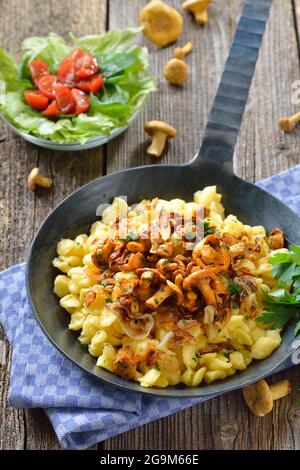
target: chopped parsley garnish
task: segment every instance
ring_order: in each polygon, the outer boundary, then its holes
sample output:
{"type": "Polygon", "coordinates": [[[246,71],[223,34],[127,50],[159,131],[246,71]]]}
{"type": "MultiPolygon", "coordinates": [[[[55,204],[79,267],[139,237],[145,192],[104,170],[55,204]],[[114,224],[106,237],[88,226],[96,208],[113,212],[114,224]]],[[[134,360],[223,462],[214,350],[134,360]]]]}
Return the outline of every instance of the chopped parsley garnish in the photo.
{"type": "Polygon", "coordinates": [[[113,301],[113,299],[112,298],[108,298],[104,301],[106,301],[106,303],[112,303],[113,301]]]}
{"type": "Polygon", "coordinates": [[[129,242],[130,241],[134,241],[138,239],[139,238],[137,233],[135,233],[131,231],[129,231],[127,236],[126,238],[122,238],[121,240],[129,242]]]}
{"type": "MultiPolygon", "coordinates": [[[[264,314],[255,320],[271,326],[274,328],[283,328],[288,321],[295,316],[299,318],[300,306],[300,247],[291,244],[287,253],[275,253],[268,261],[272,266],[272,274],[277,279],[280,288],[274,291],[266,292],[265,309],[264,314]]],[[[300,319],[296,325],[294,332],[296,336],[300,334],[300,319]]]]}
{"type": "Polygon", "coordinates": [[[240,298],[239,297],[243,290],[242,287],[233,280],[230,280],[229,283],[228,288],[227,288],[231,296],[232,301],[236,301],[240,298]]]}
{"type": "Polygon", "coordinates": [[[215,233],[215,229],[212,227],[211,227],[209,222],[208,221],[204,221],[204,236],[206,237],[208,235],[213,234],[215,233]]]}
{"type": "Polygon", "coordinates": [[[196,236],[196,234],[192,232],[189,231],[185,233],[185,238],[188,240],[193,240],[196,236]]]}

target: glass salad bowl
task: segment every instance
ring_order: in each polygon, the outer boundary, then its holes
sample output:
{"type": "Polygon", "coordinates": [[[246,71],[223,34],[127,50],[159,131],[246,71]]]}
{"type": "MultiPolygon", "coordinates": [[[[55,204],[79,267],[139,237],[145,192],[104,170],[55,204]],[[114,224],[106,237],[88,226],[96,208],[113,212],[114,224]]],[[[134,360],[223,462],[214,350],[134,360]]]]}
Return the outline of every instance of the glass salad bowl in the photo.
{"type": "Polygon", "coordinates": [[[0,117],[5,123],[12,132],[27,141],[38,146],[51,150],[66,151],[81,151],[91,149],[105,144],[112,140],[127,130],[137,117],[142,108],[142,106],[135,111],[135,112],[131,117],[128,122],[125,126],[113,129],[109,134],[96,136],[88,139],[83,143],[78,142],[66,143],[61,143],[47,139],[43,139],[30,134],[23,131],[14,126],[13,124],[0,113],[0,117]]]}

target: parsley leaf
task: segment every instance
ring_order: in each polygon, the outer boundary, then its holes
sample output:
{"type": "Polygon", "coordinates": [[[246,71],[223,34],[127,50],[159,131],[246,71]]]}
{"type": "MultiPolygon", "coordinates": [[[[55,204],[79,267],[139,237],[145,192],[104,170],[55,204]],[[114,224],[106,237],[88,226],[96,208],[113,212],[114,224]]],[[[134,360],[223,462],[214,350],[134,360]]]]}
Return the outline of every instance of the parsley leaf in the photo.
{"type": "MultiPolygon", "coordinates": [[[[300,247],[292,245],[287,253],[276,253],[268,260],[272,267],[272,274],[278,281],[279,289],[266,293],[266,298],[264,302],[265,310],[262,316],[258,317],[256,321],[266,324],[268,324],[274,328],[283,328],[288,322],[292,318],[299,315],[300,311],[300,247]]],[[[300,333],[300,320],[295,326],[295,337],[300,333]]]]}
{"type": "Polygon", "coordinates": [[[211,227],[209,222],[208,221],[204,221],[204,235],[205,237],[210,234],[214,234],[215,233],[215,229],[212,227],[211,227]]]}
{"type": "Polygon", "coordinates": [[[289,304],[291,305],[284,305],[279,302],[265,302],[266,308],[266,312],[261,316],[256,319],[256,321],[266,324],[269,324],[273,328],[277,329],[282,329],[291,318],[300,310],[300,306],[289,304]]]}
{"type": "Polygon", "coordinates": [[[233,280],[231,280],[229,281],[228,290],[231,296],[232,300],[237,300],[242,292],[242,287],[233,280]]]}
{"type": "Polygon", "coordinates": [[[293,245],[289,247],[289,252],[285,253],[276,253],[270,258],[268,262],[273,266],[272,271],[273,276],[278,279],[279,285],[283,286],[293,282],[295,277],[300,276],[300,247],[293,245]]]}
{"type": "Polygon", "coordinates": [[[125,238],[123,238],[120,240],[128,242],[138,240],[139,237],[138,234],[133,232],[134,231],[129,231],[127,237],[125,238]]]}

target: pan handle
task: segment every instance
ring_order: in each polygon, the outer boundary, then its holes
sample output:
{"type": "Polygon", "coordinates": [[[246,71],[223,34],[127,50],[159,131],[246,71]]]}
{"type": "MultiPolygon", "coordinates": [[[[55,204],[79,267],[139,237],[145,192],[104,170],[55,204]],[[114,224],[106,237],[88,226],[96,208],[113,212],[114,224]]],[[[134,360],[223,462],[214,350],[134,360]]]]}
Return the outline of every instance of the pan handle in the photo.
{"type": "Polygon", "coordinates": [[[233,155],[243,116],[263,36],[272,0],[246,0],[225,67],[212,108],[209,115],[201,147],[190,164],[197,167],[203,159],[213,160],[219,165],[223,165],[228,171],[233,172],[233,155]]]}

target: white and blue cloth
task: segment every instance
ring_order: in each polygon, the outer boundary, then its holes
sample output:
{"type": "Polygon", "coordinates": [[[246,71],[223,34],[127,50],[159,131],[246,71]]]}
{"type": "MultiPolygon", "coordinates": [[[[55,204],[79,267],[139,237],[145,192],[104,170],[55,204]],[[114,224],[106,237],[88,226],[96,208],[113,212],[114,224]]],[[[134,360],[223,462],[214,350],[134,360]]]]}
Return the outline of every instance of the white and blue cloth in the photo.
{"type": "MultiPolygon", "coordinates": [[[[19,264],[0,273],[0,319],[13,350],[10,384],[8,399],[11,406],[18,408],[44,408],[53,426],[61,446],[66,449],[84,449],[96,443],[139,426],[179,411],[208,399],[208,397],[195,399],[159,398],[120,390],[87,374],[60,353],[45,336],[36,321],[27,301],[24,276],[25,264],[19,264]]],[[[261,182],[257,184],[286,203],[293,210],[300,216],[300,165],[261,182]]],[[[289,360],[278,368],[278,371],[292,366],[292,362],[289,360]]]]}

